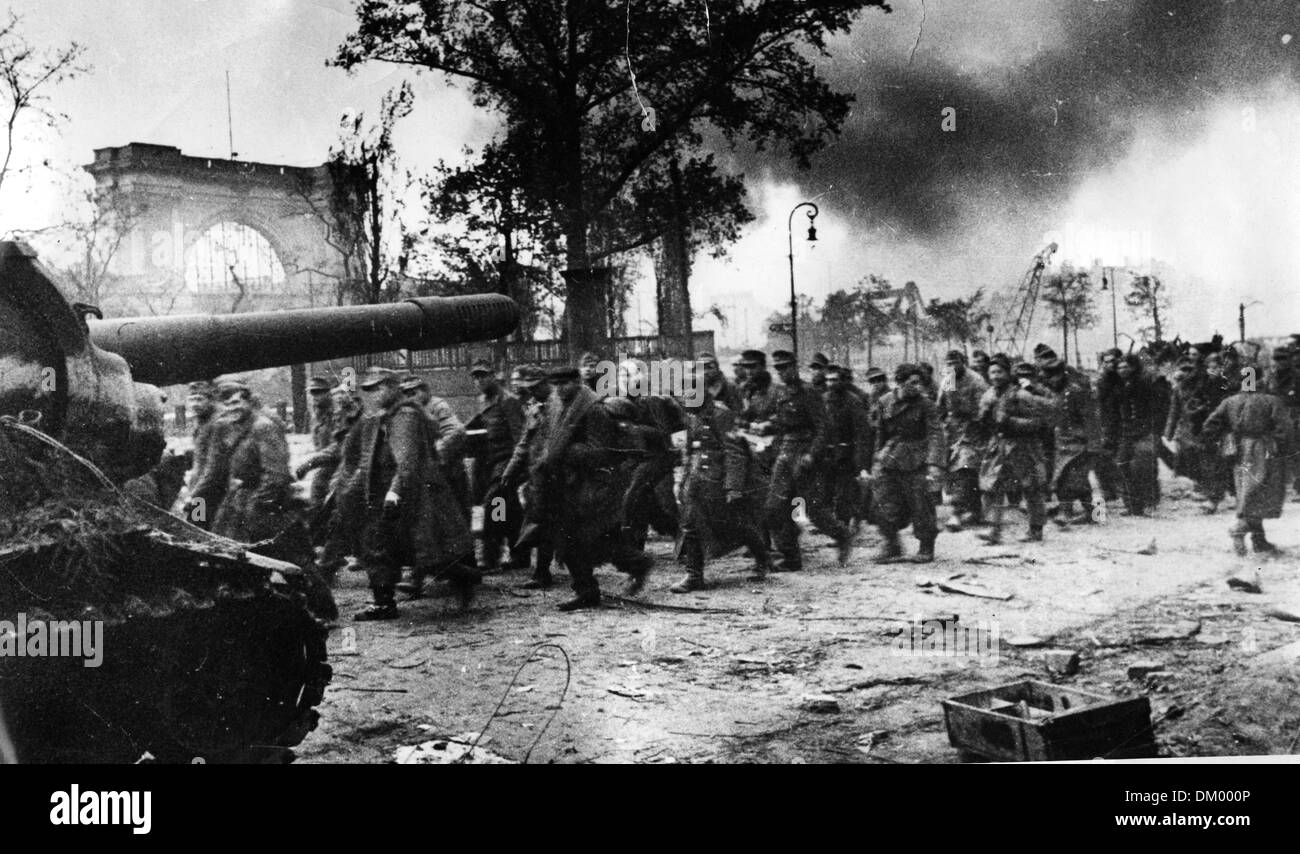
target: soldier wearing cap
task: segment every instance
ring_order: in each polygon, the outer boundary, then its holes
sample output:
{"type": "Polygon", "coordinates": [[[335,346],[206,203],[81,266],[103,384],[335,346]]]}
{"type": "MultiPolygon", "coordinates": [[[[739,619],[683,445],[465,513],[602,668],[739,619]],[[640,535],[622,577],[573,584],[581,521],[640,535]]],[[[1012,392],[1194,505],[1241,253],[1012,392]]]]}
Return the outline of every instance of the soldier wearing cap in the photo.
{"type": "Polygon", "coordinates": [[[1172,452],[1172,467],[1175,473],[1192,479],[1204,503],[1203,508],[1208,515],[1214,513],[1225,494],[1229,472],[1223,465],[1216,446],[1207,447],[1201,435],[1204,421],[1233,390],[1222,377],[1212,378],[1195,357],[1188,355],[1178,360],[1169,410],[1165,421],[1162,440],[1172,452]]]}
{"type": "Polygon", "coordinates": [[[1292,428],[1285,442],[1279,449],[1279,455],[1290,460],[1290,471],[1286,478],[1293,483],[1293,488],[1300,494],[1300,437],[1296,436],[1300,428],[1300,366],[1292,349],[1286,346],[1279,346],[1272,350],[1272,367],[1267,373],[1264,384],[1267,391],[1280,399],[1291,421],[1292,428]]]}
{"type": "Polygon", "coordinates": [[[482,570],[522,568],[526,566],[527,552],[511,549],[509,557],[502,561],[501,545],[511,546],[519,536],[522,523],[522,512],[517,491],[513,489],[488,495],[487,491],[490,484],[499,483],[519,439],[523,435],[524,415],[522,402],[500,386],[491,363],[478,359],[471,368],[471,374],[480,391],[480,410],[471,423],[471,427],[485,431],[476,467],[475,503],[483,505],[482,545],[483,549],[482,570]]]}
{"type": "Polygon", "coordinates": [[[883,369],[876,367],[870,367],[865,374],[867,402],[869,406],[874,406],[889,390],[887,374],[883,369]]]}
{"type": "Polygon", "coordinates": [[[813,355],[808,367],[811,371],[811,375],[809,383],[818,393],[824,393],[826,389],[826,371],[830,364],[829,359],[825,354],[818,352],[813,355]]]}
{"type": "Polygon", "coordinates": [[[1043,443],[1044,430],[1051,425],[1051,400],[1028,390],[1035,367],[1024,362],[1017,366],[1016,381],[1005,357],[995,356],[990,363],[990,386],[981,399],[978,425],[987,442],[980,474],[980,486],[984,493],[985,513],[991,526],[991,530],[978,536],[989,544],[999,544],[1002,537],[1003,503],[1009,491],[1018,490],[1023,494],[1029,517],[1028,533],[1020,542],[1042,542],[1046,516],[1045,495],[1048,473],[1043,443]]]}
{"type": "Polygon", "coordinates": [[[581,380],[590,390],[597,391],[597,385],[602,376],[600,369],[601,358],[595,353],[588,351],[581,355],[578,362],[578,369],[581,380]]]}
{"type": "Polygon", "coordinates": [[[415,400],[402,396],[396,372],[372,366],[360,384],[365,414],[346,440],[343,450],[344,465],[350,473],[341,505],[360,509],[359,558],[369,577],[374,604],[354,617],[358,621],[394,619],[397,615],[395,596],[403,565],[413,567],[417,585],[427,573],[446,573],[466,604],[478,577],[473,568],[473,541],[468,521],[453,497],[437,459],[432,422],[415,400]]]}
{"type": "MultiPolygon", "coordinates": [[[[517,443],[507,468],[515,464],[515,458],[527,459],[529,454],[541,454],[542,448],[541,441],[544,437],[542,422],[545,404],[551,395],[551,386],[547,379],[546,372],[534,365],[521,365],[513,371],[511,380],[513,393],[523,402],[525,417],[523,433],[517,443]]],[[[552,584],[551,567],[554,551],[549,538],[541,537],[536,540],[535,545],[524,547],[520,556],[527,558],[527,553],[535,549],[535,559],[531,578],[519,586],[524,589],[549,589],[552,584]]],[[[540,510],[541,497],[532,479],[525,481],[522,488],[524,525],[535,530],[542,521],[540,510]]]]}
{"type": "Polygon", "coordinates": [[[870,411],[863,397],[853,391],[847,378],[848,370],[836,365],[828,365],[825,373],[826,389],[823,398],[827,413],[827,453],[818,468],[816,492],[830,501],[837,518],[846,525],[865,516],[859,489],[859,476],[865,481],[870,470],[874,444],[874,435],[870,420],[870,411]]]}
{"type": "Polygon", "coordinates": [[[1262,520],[1280,518],[1286,494],[1287,461],[1278,452],[1289,439],[1293,427],[1283,402],[1277,395],[1264,392],[1253,383],[1243,383],[1238,391],[1220,403],[1203,424],[1203,434],[1208,441],[1220,443],[1232,452],[1237,503],[1236,512],[1237,520],[1229,531],[1234,550],[1240,556],[1246,556],[1245,535],[1250,534],[1253,552],[1274,557],[1279,551],[1266,537],[1262,520]]]}
{"type": "Polygon", "coordinates": [[[745,381],[747,374],[744,364],[744,359],[743,354],[739,354],[732,359],[731,366],[733,373],[732,382],[738,390],[742,387],[745,381]]]}
{"type": "Polygon", "coordinates": [[[449,403],[443,398],[433,395],[427,380],[415,374],[409,374],[401,382],[399,386],[404,395],[415,400],[432,420],[435,430],[437,454],[447,480],[463,510],[468,515],[471,507],[468,480],[464,460],[464,451],[467,439],[465,426],[449,403]]]}
{"type": "Polygon", "coordinates": [[[737,414],[715,399],[720,387],[716,382],[708,387],[702,404],[688,414],[687,441],[687,470],[682,487],[681,535],[679,559],[686,567],[686,575],[669,589],[674,593],[685,593],[705,588],[704,569],[706,560],[721,557],[744,545],[756,561],[750,577],[757,581],[765,576],[770,567],[768,548],[756,518],[754,503],[766,491],[766,482],[760,477],[748,444],[735,428],[737,414]]]}
{"type": "Polygon", "coordinates": [[[940,386],[937,405],[939,415],[944,425],[947,444],[947,482],[952,504],[952,512],[947,525],[949,530],[956,531],[968,524],[981,524],[983,515],[979,490],[979,473],[984,443],[974,423],[979,413],[980,401],[988,386],[980,376],[967,368],[965,356],[961,351],[951,350],[945,358],[946,371],[940,386]]]}
{"type": "MultiPolygon", "coordinates": [[[[217,394],[222,406],[203,468],[203,478],[193,491],[196,496],[221,496],[211,523],[213,532],[242,542],[255,542],[275,537],[287,524],[291,494],[288,446],[282,423],[262,412],[248,385],[237,381],[226,381],[218,387],[217,394]]],[[[209,501],[207,511],[213,509],[209,501]]]]}
{"type": "Polygon", "coordinates": [[[705,352],[698,355],[698,362],[702,372],[702,380],[707,387],[717,385],[719,392],[716,399],[720,400],[729,408],[738,413],[743,405],[740,391],[731,381],[727,380],[721,371],[716,356],[711,352],[705,352]]]}
{"type": "Polygon", "coordinates": [[[313,495],[311,530],[314,545],[323,546],[323,553],[317,562],[317,568],[326,580],[332,582],[337,572],[345,563],[346,556],[360,551],[348,534],[355,531],[355,525],[362,513],[354,507],[346,509],[339,501],[342,489],[350,474],[342,464],[342,451],[347,437],[362,417],[362,404],[350,383],[340,382],[330,390],[332,417],[329,445],[310,456],[298,466],[293,475],[300,480],[314,470],[317,476],[312,488],[324,482],[324,494],[317,504],[313,495]]]}
{"type": "Polygon", "coordinates": [[[215,385],[210,381],[196,381],[188,385],[185,407],[188,416],[193,422],[192,434],[193,450],[192,468],[188,479],[189,485],[183,515],[194,524],[207,529],[211,520],[209,510],[214,513],[221,494],[201,494],[196,491],[199,484],[205,482],[213,489],[224,483],[221,479],[205,479],[204,467],[207,462],[213,435],[217,428],[214,418],[217,410],[215,385]]]}
{"type": "Polygon", "coordinates": [[[894,370],[896,387],[878,400],[872,414],[875,433],[875,450],[871,481],[874,519],[884,540],[877,562],[886,563],[898,560],[903,555],[897,532],[910,523],[919,544],[915,562],[932,562],[938,530],[934,504],[929,496],[940,487],[946,455],[942,428],[936,406],[924,392],[923,373],[917,364],[903,363],[894,370]]]}
{"type": "Polygon", "coordinates": [[[1102,521],[1106,493],[1113,491],[1117,475],[1109,458],[1099,452],[1098,437],[1099,431],[1096,401],[1087,378],[1076,372],[1069,371],[1061,360],[1045,362],[1041,369],[1041,386],[1051,397],[1054,416],[1052,428],[1051,467],[1047,468],[1049,493],[1056,498],[1059,512],[1054,518],[1058,525],[1074,524],[1085,525],[1102,521]],[[1082,512],[1072,518],[1064,515],[1076,500],[1082,504],[1082,512]]]}
{"type": "Polygon", "coordinates": [[[521,537],[519,545],[528,546],[545,538],[553,545],[555,556],[569,569],[575,597],[558,607],[564,611],[600,606],[600,591],[593,570],[605,561],[631,576],[627,592],[634,595],[643,588],[650,566],[648,558],[627,546],[617,509],[623,486],[614,479],[616,427],[594,392],[582,383],[577,368],[556,368],[547,374],[554,391],[546,402],[535,440],[517,444],[502,477],[503,488],[515,489],[527,479],[538,494],[538,524],[530,524],[521,537]]]}
{"type": "Polygon", "coordinates": [[[772,362],[783,384],[777,390],[772,419],[759,427],[759,432],[773,435],[777,453],[773,466],[764,509],[768,527],[780,557],[774,571],[798,571],[802,569],[798,527],[794,517],[801,505],[816,527],[834,539],[840,564],[846,564],[851,552],[852,533],[827,507],[826,498],[815,489],[814,467],[823,460],[826,449],[826,413],[821,397],[812,387],[801,380],[794,354],[788,351],[775,351],[772,362]]]}
{"type": "MultiPolygon", "coordinates": [[[[330,393],[332,384],[327,377],[317,375],[309,380],[307,387],[310,405],[310,432],[313,450],[319,453],[329,448],[333,441],[334,417],[332,397],[330,393]]],[[[316,471],[308,490],[309,502],[312,507],[322,506],[329,489],[330,474],[319,471],[320,466],[313,466],[306,471],[316,471]]],[[[301,479],[306,473],[297,475],[297,479],[301,479]]]]}

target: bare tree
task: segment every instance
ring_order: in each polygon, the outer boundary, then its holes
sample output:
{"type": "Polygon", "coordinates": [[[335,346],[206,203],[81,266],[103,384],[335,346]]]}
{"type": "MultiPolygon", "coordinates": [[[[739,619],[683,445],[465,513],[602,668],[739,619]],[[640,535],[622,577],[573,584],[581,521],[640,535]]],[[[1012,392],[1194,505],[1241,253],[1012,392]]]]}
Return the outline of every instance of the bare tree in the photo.
{"type": "Polygon", "coordinates": [[[48,108],[46,89],[90,70],[90,66],[82,62],[85,46],[75,42],[54,49],[39,49],[30,44],[20,32],[21,18],[11,11],[0,25],[0,96],[4,98],[3,116],[5,123],[5,150],[0,166],[0,189],[11,171],[17,133],[26,115],[30,113],[47,127],[55,127],[67,117],[48,108]]]}
{"type": "Polygon", "coordinates": [[[1130,309],[1135,318],[1146,323],[1139,329],[1139,334],[1148,342],[1163,341],[1164,324],[1160,313],[1169,311],[1170,301],[1165,288],[1159,277],[1152,275],[1137,275],[1131,280],[1129,292],[1124,295],[1124,302],[1130,309]]]}

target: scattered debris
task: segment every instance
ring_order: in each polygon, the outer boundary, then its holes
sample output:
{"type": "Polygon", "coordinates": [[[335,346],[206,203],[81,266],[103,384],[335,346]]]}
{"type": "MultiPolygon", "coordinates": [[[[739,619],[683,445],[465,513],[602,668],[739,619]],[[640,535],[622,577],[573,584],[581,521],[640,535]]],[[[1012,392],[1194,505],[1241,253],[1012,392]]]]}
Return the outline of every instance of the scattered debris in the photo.
{"type": "Polygon", "coordinates": [[[647,697],[649,695],[644,691],[623,687],[618,688],[606,688],[607,692],[619,696],[635,700],[639,700],[647,697]]]}
{"type": "Polygon", "coordinates": [[[877,744],[885,740],[888,736],[888,731],[884,730],[875,730],[863,734],[856,740],[855,749],[864,754],[869,754],[872,748],[877,744]]]}
{"type": "Polygon", "coordinates": [[[1225,635],[1199,635],[1196,639],[1199,644],[1207,646],[1219,646],[1231,643],[1232,639],[1225,635]]]}
{"type": "Polygon", "coordinates": [[[1259,594],[1263,592],[1262,587],[1259,582],[1257,577],[1252,579],[1234,575],[1226,580],[1229,588],[1247,593],[1259,594]]]}
{"type": "Polygon", "coordinates": [[[1165,672],[1165,667],[1162,662],[1151,660],[1133,662],[1127,669],[1127,675],[1129,679],[1142,679],[1151,674],[1165,672]]]}
{"type": "Polygon", "coordinates": [[[1251,659],[1251,666],[1268,666],[1280,664],[1288,664],[1300,658],[1300,640],[1256,656],[1251,659]]]}
{"type": "Polygon", "coordinates": [[[1010,600],[1015,595],[1011,593],[998,593],[987,589],[964,584],[958,584],[951,582],[940,582],[937,586],[941,591],[980,598],[1004,601],[1010,600]]]}
{"type": "Polygon", "coordinates": [[[1029,660],[1043,665],[1050,672],[1058,675],[1069,676],[1077,673],[1080,666],[1080,655],[1076,650],[1054,648],[1048,649],[1034,650],[1028,654],[1029,660]]]}
{"type": "Polygon", "coordinates": [[[1041,638],[1030,635],[1019,635],[1008,638],[1006,638],[1004,642],[1013,647],[1024,648],[1029,648],[1043,646],[1047,641],[1041,638]]]}
{"type": "Polygon", "coordinates": [[[993,759],[1012,761],[1042,761],[1076,759],[1152,757],[1156,753],[1150,718],[1150,704],[1146,697],[1118,700],[1068,687],[1030,680],[1007,684],[942,701],[949,740],[954,747],[993,759]]]}
{"type": "Polygon", "coordinates": [[[1276,606],[1266,611],[1266,615],[1278,619],[1290,622],[1300,622],[1300,609],[1290,606],[1276,606]]]}
{"type": "Polygon", "coordinates": [[[805,694],[801,699],[800,706],[803,710],[819,713],[837,713],[841,710],[838,700],[827,694],[805,694]]]}
{"type": "Polygon", "coordinates": [[[491,740],[489,736],[479,738],[477,746],[471,748],[478,733],[467,733],[453,738],[426,741],[416,745],[399,746],[395,752],[394,760],[398,764],[518,764],[513,761],[483,749],[483,744],[491,740]]]}

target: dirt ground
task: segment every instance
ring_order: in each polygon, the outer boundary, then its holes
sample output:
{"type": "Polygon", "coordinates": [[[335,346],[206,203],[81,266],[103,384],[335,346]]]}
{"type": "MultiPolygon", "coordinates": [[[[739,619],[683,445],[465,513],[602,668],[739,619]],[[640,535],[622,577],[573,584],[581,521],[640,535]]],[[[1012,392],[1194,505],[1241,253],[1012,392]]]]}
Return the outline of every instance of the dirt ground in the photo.
{"type": "MultiPolygon", "coordinates": [[[[948,740],[940,700],[1033,677],[1113,697],[1148,696],[1161,756],[1292,753],[1300,739],[1300,626],[1283,615],[1300,609],[1298,503],[1289,503],[1283,518],[1267,525],[1284,556],[1266,562],[1232,557],[1226,532],[1231,510],[1207,518],[1191,500],[1186,481],[1165,481],[1166,497],[1152,519],[1111,517],[1102,525],[1063,530],[1050,524],[1045,544],[1017,545],[1024,519],[1012,515],[1011,545],[986,547],[970,532],[941,535],[935,564],[873,565],[874,533],[863,531],[849,566],[839,567],[826,537],[805,534],[805,572],[746,581],[747,561],[738,555],[709,565],[707,591],[677,596],[666,590],[679,576],[667,539],[651,542],[657,567],[645,592],[636,601],[610,598],[602,609],[565,614],[554,608],[570,594],[562,570],[552,591],[519,591],[526,571],[489,575],[467,611],[440,585],[419,601],[402,603],[399,621],[353,624],[349,617],[369,600],[363,574],[344,573],[335,591],[343,616],[329,636],[335,677],[321,706],[321,725],[298,749],[299,762],[386,763],[422,744],[424,761],[446,761],[482,733],[470,761],[589,762],[962,762],[948,740]],[[896,633],[911,619],[945,612],[958,614],[958,626],[997,628],[1001,640],[978,655],[939,657],[896,649],[896,633]],[[1069,676],[1052,673],[1039,658],[1043,647],[1078,651],[1080,670],[1069,676]],[[1257,578],[1263,593],[1240,592],[1224,583],[1231,574],[1257,578]],[[1129,667],[1142,662],[1163,665],[1163,671],[1130,680],[1129,667]]],[[[598,576],[606,595],[621,593],[623,578],[606,567],[598,576]]]]}

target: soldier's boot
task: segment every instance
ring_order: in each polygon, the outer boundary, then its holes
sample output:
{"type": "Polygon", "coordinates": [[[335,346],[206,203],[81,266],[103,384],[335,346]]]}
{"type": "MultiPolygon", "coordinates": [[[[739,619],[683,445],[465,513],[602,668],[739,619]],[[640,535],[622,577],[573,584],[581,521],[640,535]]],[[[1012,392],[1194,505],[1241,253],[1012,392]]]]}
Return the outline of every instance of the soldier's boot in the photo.
{"type": "Polygon", "coordinates": [[[897,530],[882,527],[880,531],[883,541],[874,562],[880,564],[892,563],[898,561],[902,555],[902,548],[897,530]]]}
{"type": "Polygon", "coordinates": [[[912,558],[912,562],[919,564],[932,563],[935,559],[934,548],[935,550],[935,537],[928,537],[919,541],[919,546],[918,553],[912,558]]]}
{"type": "Polygon", "coordinates": [[[475,588],[482,583],[482,574],[475,565],[472,556],[461,560],[449,568],[447,576],[451,586],[458,596],[460,606],[467,609],[472,602],[475,588]]]}
{"type": "Polygon", "coordinates": [[[675,584],[668,589],[673,593],[681,594],[704,589],[705,587],[703,567],[692,567],[688,566],[685,575],[675,584]]]}
{"type": "Polygon", "coordinates": [[[987,545],[995,546],[1002,544],[1002,531],[1000,525],[993,525],[988,531],[978,533],[977,538],[981,540],[987,545]]]}
{"type": "Polygon", "coordinates": [[[1256,531],[1250,533],[1251,544],[1252,550],[1257,554],[1275,555],[1280,551],[1277,546],[1267,540],[1264,531],[1256,531]]]}
{"type": "Polygon", "coordinates": [[[395,588],[377,588],[373,590],[374,602],[364,610],[354,615],[354,621],[376,621],[397,619],[398,613],[395,598],[395,588]]]}
{"type": "Polygon", "coordinates": [[[642,592],[648,579],[652,561],[644,554],[629,555],[625,560],[620,562],[617,568],[629,574],[629,580],[624,590],[626,596],[636,596],[642,592]]]}
{"type": "Polygon", "coordinates": [[[851,557],[853,548],[853,533],[846,528],[835,540],[835,544],[837,555],[837,561],[839,566],[847,566],[851,557]]]}
{"type": "Polygon", "coordinates": [[[1245,526],[1239,521],[1229,528],[1229,533],[1235,554],[1244,558],[1248,553],[1245,543],[1245,534],[1248,532],[1245,526]]]}
{"type": "Polygon", "coordinates": [[[570,572],[574,578],[573,587],[575,594],[573,598],[557,606],[558,611],[569,612],[580,609],[599,608],[601,603],[601,596],[597,582],[591,569],[569,566],[570,572]]]}
{"type": "Polygon", "coordinates": [[[422,598],[425,578],[425,572],[418,570],[412,570],[408,579],[399,582],[396,586],[397,591],[401,592],[406,595],[408,600],[413,600],[422,598]]]}
{"type": "Polygon", "coordinates": [[[533,574],[529,580],[519,585],[520,589],[548,589],[552,586],[553,582],[549,567],[539,567],[533,574]]]}
{"type": "Polygon", "coordinates": [[[1026,543],[1043,542],[1044,539],[1042,526],[1031,526],[1025,536],[1019,538],[1019,542],[1026,543]]]}

